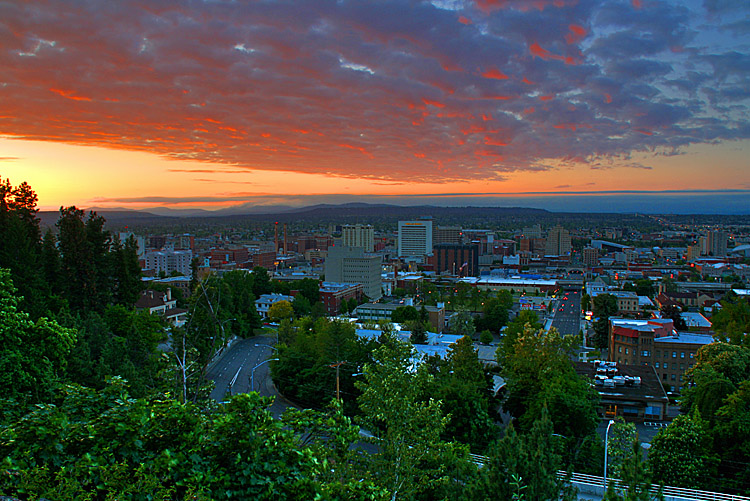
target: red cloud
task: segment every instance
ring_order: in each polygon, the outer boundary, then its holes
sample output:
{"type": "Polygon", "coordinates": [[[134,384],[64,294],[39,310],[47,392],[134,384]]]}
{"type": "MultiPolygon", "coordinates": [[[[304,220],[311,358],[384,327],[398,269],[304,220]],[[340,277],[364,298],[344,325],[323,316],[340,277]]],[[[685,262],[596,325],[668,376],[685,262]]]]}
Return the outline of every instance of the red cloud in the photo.
{"type": "Polygon", "coordinates": [[[77,101],[92,101],[92,99],[88,97],[75,95],[74,91],[65,90],[53,88],[50,88],[49,90],[66,98],[77,101]]]}
{"type": "Polygon", "coordinates": [[[565,39],[568,44],[573,44],[579,41],[587,35],[587,30],[581,26],[572,23],[569,27],[570,33],[565,35],[565,39]]]}
{"type": "Polygon", "coordinates": [[[427,105],[435,106],[436,107],[440,108],[444,108],[445,106],[446,105],[440,102],[423,98],[422,101],[427,105]]]}
{"type": "Polygon", "coordinates": [[[503,73],[497,69],[493,68],[489,70],[482,73],[482,76],[486,78],[503,80],[508,79],[508,76],[503,73]]]}

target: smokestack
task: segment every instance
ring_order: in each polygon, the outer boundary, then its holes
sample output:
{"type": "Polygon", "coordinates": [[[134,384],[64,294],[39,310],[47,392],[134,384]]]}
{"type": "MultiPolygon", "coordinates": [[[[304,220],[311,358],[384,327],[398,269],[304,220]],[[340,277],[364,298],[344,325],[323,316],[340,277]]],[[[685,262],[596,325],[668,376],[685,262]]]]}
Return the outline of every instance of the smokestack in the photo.
{"type": "Polygon", "coordinates": [[[278,234],[278,222],[275,222],[274,235],[274,243],[275,247],[274,249],[274,253],[277,254],[279,249],[278,234]]]}
{"type": "Polygon", "coordinates": [[[287,223],[284,223],[283,232],[284,232],[283,237],[283,254],[286,255],[287,253],[287,223]]]}

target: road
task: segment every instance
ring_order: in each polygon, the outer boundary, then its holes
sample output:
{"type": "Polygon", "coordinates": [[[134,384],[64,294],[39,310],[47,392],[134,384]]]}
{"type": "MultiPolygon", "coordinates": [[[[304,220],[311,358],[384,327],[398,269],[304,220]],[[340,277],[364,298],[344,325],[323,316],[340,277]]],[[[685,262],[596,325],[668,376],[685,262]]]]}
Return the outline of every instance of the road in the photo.
{"type": "Polygon", "coordinates": [[[210,397],[218,401],[225,400],[233,379],[232,394],[250,392],[252,369],[257,366],[254,376],[255,388],[262,396],[272,396],[276,398],[270,410],[277,419],[284,410],[290,406],[276,391],[270,378],[269,363],[259,364],[273,357],[275,339],[271,337],[257,336],[252,338],[236,340],[227,350],[225,354],[218,359],[208,371],[207,377],[213,380],[216,385],[210,397]]]}
{"type": "Polygon", "coordinates": [[[580,331],[580,318],[581,314],[580,297],[580,291],[560,292],[558,300],[554,303],[555,307],[552,325],[559,331],[561,335],[577,335],[580,331]]]}

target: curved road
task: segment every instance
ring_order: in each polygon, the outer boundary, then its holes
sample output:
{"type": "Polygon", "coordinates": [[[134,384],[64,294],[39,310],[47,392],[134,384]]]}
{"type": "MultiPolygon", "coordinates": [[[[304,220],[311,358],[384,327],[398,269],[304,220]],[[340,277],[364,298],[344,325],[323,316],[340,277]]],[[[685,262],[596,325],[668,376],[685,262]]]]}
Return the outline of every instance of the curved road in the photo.
{"type": "Polygon", "coordinates": [[[272,384],[269,367],[270,363],[265,361],[273,358],[275,341],[274,337],[257,336],[251,338],[235,340],[226,350],[210,367],[206,376],[214,381],[215,387],[211,394],[212,398],[218,401],[223,401],[229,393],[231,385],[231,394],[246,393],[251,391],[250,385],[253,368],[257,367],[254,373],[255,391],[259,392],[261,396],[276,397],[270,409],[277,419],[285,409],[292,406],[283,400],[272,384]]]}

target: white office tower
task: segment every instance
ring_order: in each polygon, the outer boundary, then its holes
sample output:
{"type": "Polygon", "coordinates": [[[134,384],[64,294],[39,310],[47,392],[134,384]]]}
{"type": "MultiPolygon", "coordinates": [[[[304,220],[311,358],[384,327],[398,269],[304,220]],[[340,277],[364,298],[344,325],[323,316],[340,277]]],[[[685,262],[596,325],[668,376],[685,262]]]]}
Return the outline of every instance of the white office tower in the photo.
{"type": "Polygon", "coordinates": [[[342,227],[342,240],[344,246],[353,247],[361,247],[367,252],[373,252],[374,248],[374,229],[372,225],[355,224],[353,225],[346,225],[342,227]]]}
{"type": "Polygon", "coordinates": [[[364,294],[371,300],[377,300],[382,296],[381,275],[381,257],[376,254],[366,253],[363,247],[353,247],[342,245],[340,241],[333,246],[328,248],[328,252],[325,263],[325,278],[327,282],[348,283],[355,283],[362,284],[364,294]]]}
{"type": "Polygon", "coordinates": [[[415,257],[422,261],[424,256],[432,252],[433,242],[432,232],[433,228],[433,223],[431,219],[422,219],[415,221],[398,221],[398,257],[415,257]]]}

